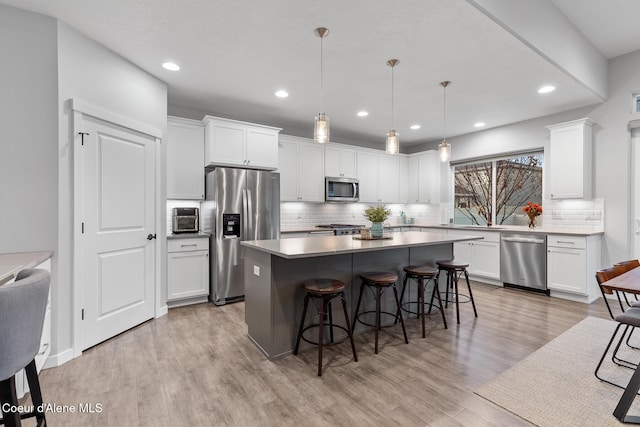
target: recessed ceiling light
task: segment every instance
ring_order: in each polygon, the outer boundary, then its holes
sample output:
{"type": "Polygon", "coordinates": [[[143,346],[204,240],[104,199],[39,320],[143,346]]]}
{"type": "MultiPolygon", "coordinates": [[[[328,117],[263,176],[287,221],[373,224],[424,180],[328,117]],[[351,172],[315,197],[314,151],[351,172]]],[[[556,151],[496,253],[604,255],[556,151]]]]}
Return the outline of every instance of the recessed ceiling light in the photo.
{"type": "Polygon", "coordinates": [[[289,96],[288,92],[284,90],[277,90],[279,91],[275,92],[275,95],[280,98],[285,98],[289,96]]]}
{"type": "Polygon", "coordinates": [[[357,114],[358,117],[364,117],[368,116],[369,113],[366,111],[359,111],[357,114]]]}
{"type": "Polygon", "coordinates": [[[421,127],[420,125],[416,124],[413,125],[412,126],[411,124],[410,129],[415,130],[420,129],[421,127]]]}
{"type": "Polygon", "coordinates": [[[180,70],[180,68],[177,64],[170,62],[166,62],[162,64],[163,68],[164,68],[171,71],[176,71],[180,70]]]}
{"type": "Polygon", "coordinates": [[[553,86],[549,85],[541,87],[537,92],[541,94],[553,92],[556,88],[553,86]]]}
{"type": "Polygon", "coordinates": [[[483,122],[478,122],[474,124],[474,127],[478,128],[480,127],[484,127],[485,125],[485,123],[483,122]]]}

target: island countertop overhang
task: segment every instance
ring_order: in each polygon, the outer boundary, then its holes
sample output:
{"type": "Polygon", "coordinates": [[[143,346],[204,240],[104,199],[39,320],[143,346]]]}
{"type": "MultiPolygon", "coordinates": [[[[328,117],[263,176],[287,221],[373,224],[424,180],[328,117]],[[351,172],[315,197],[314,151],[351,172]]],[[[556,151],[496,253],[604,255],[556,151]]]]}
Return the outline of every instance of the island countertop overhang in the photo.
{"type": "Polygon", "coordinates": [[[410,231],[402,233],[393,233],[389,239],[361,240],[352,236],[335,236],[307,237],[283,239],[242,241],[240,245],[287,259],[305,258],[371,251],[419,246],[434,245],[484,239],[482,236],[472,235],[451,235],[429,232],[410,231]]]}

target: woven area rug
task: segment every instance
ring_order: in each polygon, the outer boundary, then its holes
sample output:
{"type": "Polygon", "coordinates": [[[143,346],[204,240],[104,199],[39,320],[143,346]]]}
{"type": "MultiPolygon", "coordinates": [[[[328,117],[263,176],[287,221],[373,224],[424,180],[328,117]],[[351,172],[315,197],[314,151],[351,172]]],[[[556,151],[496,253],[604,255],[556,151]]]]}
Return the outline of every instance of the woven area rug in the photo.
{"type": "MultiPolygon", "coordinates": [[[[599,381],[594,375],[595,368],[617,324],[610,320],[588,317],[529,356],[480,388],[475,393],[536,425],[543,426],[616,426],[623,425],[612,414],[624,390],[599,381]]],[[[634,371],[613,364],[609,355],[601,368],[601,376],[626,386],[634,371]]],[[[640,350],[632,350],[624,345],[618,354],[624,358],[636,362],[640,361],[640,350]]],[[[628,414],[640,415],[640,396],[638,396],[628,414]]],[[[640,331],[635,331],[631,344],[640,344],[640,331]]]]}

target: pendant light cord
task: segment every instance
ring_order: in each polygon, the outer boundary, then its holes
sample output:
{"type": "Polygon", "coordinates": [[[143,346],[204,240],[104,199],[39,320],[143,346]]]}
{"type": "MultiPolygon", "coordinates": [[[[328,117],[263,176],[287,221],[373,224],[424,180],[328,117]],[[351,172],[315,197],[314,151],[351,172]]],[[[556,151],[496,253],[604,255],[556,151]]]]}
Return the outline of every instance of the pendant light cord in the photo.
{"type": "Polygon", "coordinates": [[[444,93],[443,112],[443,140],[446,141],[446,90],[447,86],[444,86],[444,93]]]}
{"type": "Polygon", "coordinates": [[[320,37],[321,42],[320,51],[320,77],[321,83],[320,81],[321,87],[321,97],[320,95],[321,101],[321,113],[325,112],[324,111],[323,104],[323,40],[323,36],[320,37]]]}
{"type": "Polygon", "coordinates": [[[391,118],[392,124],[391,128],[394,130],[395,130],[394,125],[394,69],[395,67],[393,66],[391,67],[392,73],[391,89],[392,95],[391,103],[392,105],[392,113],[391,118]]]}

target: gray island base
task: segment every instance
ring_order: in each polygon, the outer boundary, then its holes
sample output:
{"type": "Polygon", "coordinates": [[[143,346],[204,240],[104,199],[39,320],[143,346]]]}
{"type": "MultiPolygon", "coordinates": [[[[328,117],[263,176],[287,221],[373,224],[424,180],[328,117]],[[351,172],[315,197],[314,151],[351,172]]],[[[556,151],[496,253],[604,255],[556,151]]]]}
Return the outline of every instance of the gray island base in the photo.
{"type": "MultiPolygon", "coordinates": [[[[304,291],[302,284],[305,280],[313,278],[329,278],[343,281],[347,286],[345,290],[350,317],[354,312],[360,287],[359,275],[364,272],[377,271],[395,272],[401,281],[404,266],[410,265],[435,264],[436,260],[453,258],[453,242],[479,240],[479,236],[454,236],[436,233],[414,231],[393,234],[392,239],[378,240],[358,240],[351,236],[331,236],[251,241],[242,242],[244,250],[245,304],[245,318],[248,328],[248,336],[270,360],[292,354],[303,307],[304,291]]],[[[395,313],[391,292],[387,292],[383,304],[383,310],[395,313]]],[[[334,310],[334,324],[345,324],[340,310],[334,310]]],[[[372,310],[374,306],[372,298],[365,296],[362,301],[367,304],[361,310],[372,310]]],[[[368,327],[358,323],[355,333],[363,332],[368,327]]],[[[398,282],[398,293],[401,286],[398,282]]]]}

